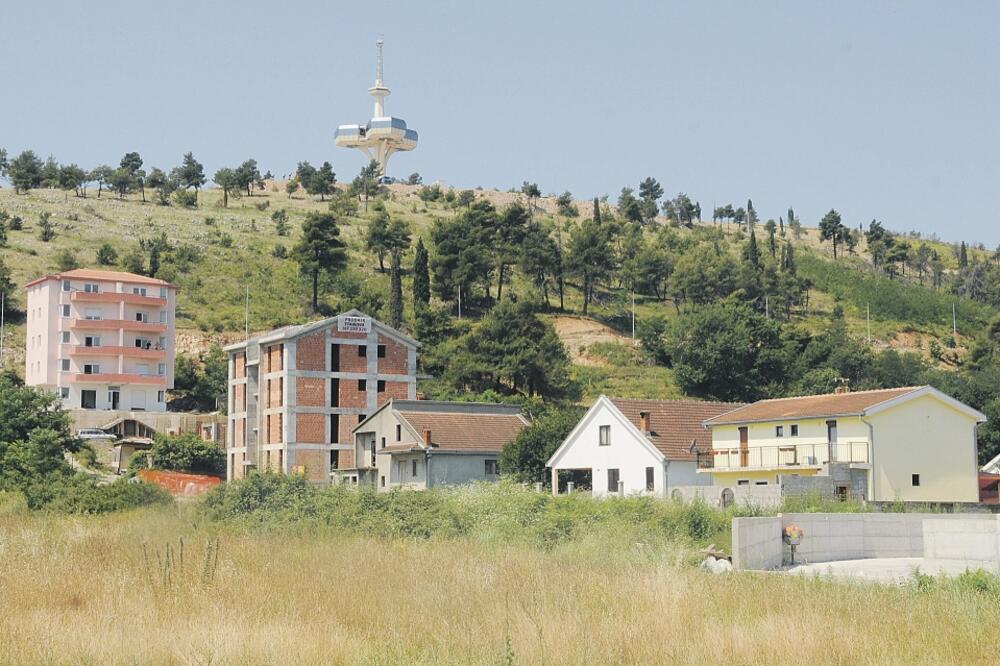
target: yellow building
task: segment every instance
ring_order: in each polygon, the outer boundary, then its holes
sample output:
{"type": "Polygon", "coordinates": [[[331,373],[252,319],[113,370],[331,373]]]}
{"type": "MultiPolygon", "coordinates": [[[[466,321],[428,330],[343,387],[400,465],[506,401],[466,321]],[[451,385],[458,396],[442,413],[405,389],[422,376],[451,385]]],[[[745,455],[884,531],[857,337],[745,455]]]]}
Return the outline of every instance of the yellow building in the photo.
{"type": "Polygon", "coordinates": [[[698,453],[698,472],[712,475],[714,485],[728,487],[778,484],[793,486],[802,481],[793,477],[828,476],[835,465],[841,476],[831,488],[837,495],[859,494],[871,501],[978,502],[978,483],[976,427],[987,419],[982,413],[929,386],[850,392],[760,401],[704,421],[705,427],[711,430],[712,450],[698,453]]]}

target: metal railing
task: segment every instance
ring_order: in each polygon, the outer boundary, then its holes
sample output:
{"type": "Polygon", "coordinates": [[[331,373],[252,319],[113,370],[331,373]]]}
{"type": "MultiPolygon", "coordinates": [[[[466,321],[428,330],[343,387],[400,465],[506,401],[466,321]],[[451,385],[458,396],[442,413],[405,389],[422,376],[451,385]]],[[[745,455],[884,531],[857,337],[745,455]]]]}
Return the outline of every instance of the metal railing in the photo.
{"type": "Polygon", "coordinates": [[[776,445],[770,446],[751,446],[745,449],[720,449],[697,454],[697,465],[699,469],[713,469],[718,470],[755,468],[760,469],[788,468],[820,466],[830,462],[855,463],[869,463],[867,440],[832,443],[776,445]]]}

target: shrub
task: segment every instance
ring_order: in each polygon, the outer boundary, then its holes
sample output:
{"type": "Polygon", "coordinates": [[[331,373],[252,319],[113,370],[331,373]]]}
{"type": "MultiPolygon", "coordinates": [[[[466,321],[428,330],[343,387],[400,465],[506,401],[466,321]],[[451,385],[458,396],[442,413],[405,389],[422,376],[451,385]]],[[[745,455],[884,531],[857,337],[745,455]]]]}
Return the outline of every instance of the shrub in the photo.
{"type": "Polygon", "coordinates": [[[225,470],[225,455],[215,442],[206,441],[191,433],[172,436],[157,435],[149,452],[149,458],[153,468],[167,470],[212,474],[219,474],[225,470]]]}
{"type": "Polygon", "coordinates": [[[110,243],[104,242],[98,249],[96,253],[96,261],[98,264],[103,266],[112,265],[117,261],[117,252],[110,243]]]}
{"type": "Polygon", "coordinates": [[[198,203],[197,198],[197,193],[189,190],[179,190],[174,193],[174,199],[177,204],[183,207],[190,208],[196,208],[198,203]]]}

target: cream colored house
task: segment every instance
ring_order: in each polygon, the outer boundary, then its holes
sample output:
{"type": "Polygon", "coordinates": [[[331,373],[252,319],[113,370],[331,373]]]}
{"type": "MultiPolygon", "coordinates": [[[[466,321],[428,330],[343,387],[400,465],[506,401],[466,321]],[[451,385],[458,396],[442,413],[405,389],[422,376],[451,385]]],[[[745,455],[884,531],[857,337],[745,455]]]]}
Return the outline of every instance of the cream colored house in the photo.
{"type": "Polygon", "coordinates": [[[978,502],[976,426],[987,419],[982,413],[929,386],[857,392],[850,392],[759,401],[706,420],[703,425],[711,431],[711,449],[698,451],[698,473],[711,475],[714,485],[728,487],[771,484],[794,485],[798,477],[829,475],[832,466],[849,473],[842,485],[834,486],[835,493],[845,494],[857,487],[868,501],[978,502]]]}

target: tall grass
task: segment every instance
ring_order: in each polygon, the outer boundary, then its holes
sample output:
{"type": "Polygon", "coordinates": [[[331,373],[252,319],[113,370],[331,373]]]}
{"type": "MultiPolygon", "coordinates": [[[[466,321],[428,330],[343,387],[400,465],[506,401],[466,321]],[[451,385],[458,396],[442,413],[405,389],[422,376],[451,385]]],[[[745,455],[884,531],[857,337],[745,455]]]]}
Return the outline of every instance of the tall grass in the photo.
{"type": "MultiPolygon", "coordinates": [[[[233,529],[226,523],[204,522],[188,507],[167,507],[114,515],[74,517],[37,514],[0,515],[0,654],[4,663],[157,664],[577,664],[581,663],[874,664],[995,664],[995,628],[1000,625],[1000,598],[990,579],[968,579],[956,584],[927,578],[901,588],[845,584],[783,576],[744,574],[714,577],[626,539],[589,540],[585,529],[547,549],[502,540],[503,526],[488,526],[497,536],[488,540],[347,536],[315,527],[284,531],[233,529]],[[217,543],[215,575],[203,576],[206,544],[217,543]],[[169,574],[158,575],[155,551],[165,560],[168,543],[175,563],[169,574]],[[180,566],[179,540],[183,539],[185,564],[180,566]]],[[[633,502],[608,503],[603,510],[650,524],[633,502]]],[[[572,502],[550,502],[572,515],[578,507],[572,502]]]]}

